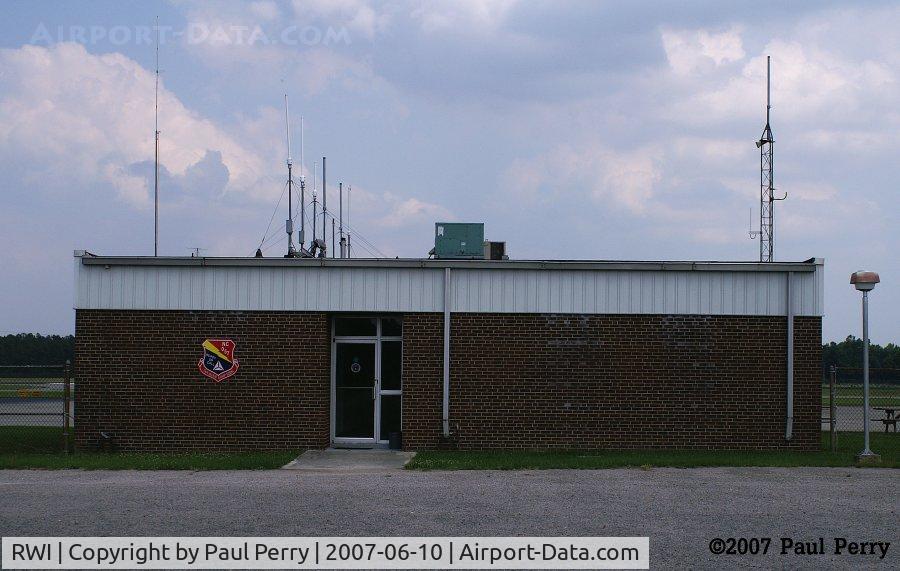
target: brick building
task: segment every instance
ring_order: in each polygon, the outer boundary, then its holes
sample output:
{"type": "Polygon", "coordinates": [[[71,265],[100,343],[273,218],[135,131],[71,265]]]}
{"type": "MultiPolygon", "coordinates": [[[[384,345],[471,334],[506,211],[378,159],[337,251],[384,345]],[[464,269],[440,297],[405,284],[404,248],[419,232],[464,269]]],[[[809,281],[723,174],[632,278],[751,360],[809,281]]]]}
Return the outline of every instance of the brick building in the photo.
{"type": "Polygon", "coordinates": [[[823,309],[823,262],[817,259],[794,263],[661,262],[102,257],[79,251],[75,257],[76,359],[75,424],[77,447],[90,450],[109,437],[119,449],[150,451],[288,449],[386,445],[390,433],[401,432],[404,448],[514,449],[647,448],[817,449],[819,443],[821,320],[823,309]]]}

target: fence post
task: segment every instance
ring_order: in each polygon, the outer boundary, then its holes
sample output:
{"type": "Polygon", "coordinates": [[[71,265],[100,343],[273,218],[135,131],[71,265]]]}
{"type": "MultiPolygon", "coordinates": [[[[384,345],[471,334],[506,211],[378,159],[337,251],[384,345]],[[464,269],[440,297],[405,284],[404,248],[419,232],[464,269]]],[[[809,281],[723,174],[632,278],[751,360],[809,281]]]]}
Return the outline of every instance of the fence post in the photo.
{"type": "Polygon", "coordinates": [[[70,407],[71,389],[70,385],[71,377],[71,364],[69,360],[66,359],[64,377],[64,416],[63,443],[66,454],[69,454],[70,444],[70,440],[69,436],[70,430],[70,407]]]}
{"type": "Polygon", "coordinates": [[[830,367],[830,399],[829,397],[830,407],[829,415],[830,423],[830,448],[831,452],[836,452],[836,380],[836,367],[832,364],[830,367]]]}

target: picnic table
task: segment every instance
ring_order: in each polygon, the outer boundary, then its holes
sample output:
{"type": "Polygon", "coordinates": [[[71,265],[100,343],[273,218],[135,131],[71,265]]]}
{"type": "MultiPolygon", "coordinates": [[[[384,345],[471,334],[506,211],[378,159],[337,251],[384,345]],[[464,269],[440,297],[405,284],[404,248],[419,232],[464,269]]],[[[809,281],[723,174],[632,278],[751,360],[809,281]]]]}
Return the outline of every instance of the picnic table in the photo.
{"type": "Polygon", "coordinates": [[[900,418],[896,415],[897,409],[896,407],[871,407],[875,410],[884,411],[884,418],[879,419],[884,425],[885,433],[889,432],[888,431],[890,425],[896,433],[897,429],[897,423],[900,418]]]}

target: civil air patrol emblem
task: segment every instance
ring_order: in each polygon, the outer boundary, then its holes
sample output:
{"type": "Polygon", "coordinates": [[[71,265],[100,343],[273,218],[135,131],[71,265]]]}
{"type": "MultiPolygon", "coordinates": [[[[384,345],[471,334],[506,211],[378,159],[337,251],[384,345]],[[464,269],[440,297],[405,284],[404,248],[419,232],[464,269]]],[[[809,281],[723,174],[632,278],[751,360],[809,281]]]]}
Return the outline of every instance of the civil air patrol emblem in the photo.
{"type": "Polygon", "coordinates": [[[198,366],[201,373],[216,382],[219,382],[232,376],[236,373],[239,367],[239,362],[234,356],[235,344],[232,340],[224,339],[206,339],[202,345],[204,351],[203,358],[199,361],[198,366]]]}

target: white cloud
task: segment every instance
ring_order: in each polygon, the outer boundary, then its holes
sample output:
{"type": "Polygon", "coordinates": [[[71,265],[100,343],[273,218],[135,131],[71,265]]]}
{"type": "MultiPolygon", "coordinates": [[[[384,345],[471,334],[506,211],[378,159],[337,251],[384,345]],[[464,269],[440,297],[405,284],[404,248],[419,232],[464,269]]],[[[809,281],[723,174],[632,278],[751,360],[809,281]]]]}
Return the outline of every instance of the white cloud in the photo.
{"type": "Polygon", "coordinates": [[[656,150],[648,148],[627,152],[614,151],[599,144],[587,144],[576,148],[568,145],[561,146],[537,158],[516,160],[507,171],[506,176],[513,188],[513,192],[532,199],[548,194],[553,195],[575,188],[587,189],[594,201],[607,201],[635,214],[643,213],[654,194],[655,185],[661,180],[656,150]]]}
{"type": "Polygon", "coordinates": [[[361,34],[367,39],[372,39],[377,35],[386,31],[392,21],[389,12],[364,0],[294,0],[293,4],[294,14],[302,21],[308,21],[317,18],[342,26],[346,26],[352,32],[361,34]]]}
{"type": "Polygon", "coordinates": [[[261,7],[240,3],[215,4],[191,2],[185,5],[185,16],[188,21],[187,30],[194,32],[186,36],[185,46],[207,65],[225,74],[234,73],[238,66],[245,80],[251,77],[260,82],[269,82],[273,77],[283,79],[291,86],[295,86],[307,95],[317,95],[336,82],[345,87],[358,86],[363,89],[370,88],[379,81],[368,60],[353,53],[350,47],[362,37],[371,40],[388,26],[389,15],[377,13],[367,3],[357,0],[336,0],[327,2],[309,1],[295,2],[281,19],[257,16],[261,7]]]}
{"type": "Polygon", "coordinates": [[[266,0],[250,2],[249,9],[254,16],[262,20],[274,20],[279,16],[280,12],[278,6],[275,2],[266,0]]]}
{"type": "MultiPolygon", "coordinates": [[[[354,217],[354,226],[373,225],[378,228],[395,229],[426,223],[431,223],[441,220],[455,220],[456,218],[452,211],[440,204],[417,197],[404,195],[389,191],[375,191],[364,186],[352,185],[352,202],[353,212],[358,213],[363,212],[366,223],[360,222],[359,217],[354,217]]],[[[334,200],[331,191],[328,195],[334,200]]]]}
{"type": "Polygon", "coordinates": [[[698,91],[676,105],[675,116],[687,117],[691,121],[713,122],[738,117],[758,116],[764,107],[766,91],[766,55],[772,55],[772,98],[773,112],[783,119],[823,122],[827,120],[846,122],[851,119],[855,121],[871,118],[875,109],[869,106],[884,101],[891,94],[897,95],[897,73],[883,63],[871,60],[855,60],[813,44],[804,44],[793,40],[775,39],[765,46],[763,53],[748,60],[739,72],[722,80],[700,85],[698,91]]]}
{"type": "Polygon", "coordinates": [[[703,71],[741,60],[745,57],[740,29],[732,28],[723,32],[711,32],[705,29],[682,31],[667,29],[661,30],[661,37],[668,62],[673,71],[680,75],[687,75],[697,71],[703,71]]]}
{"type": "MultiPolygon", "coordinates": [[[[79,44],[63,43],[48,48],[32,46],[0,50],[0,66],[7,70],[0,84],[0,155],[64,170],[66,181],[71,183],[73,177],[83,181],[106,180],[127,203],[136,206],[147,205],[147,188],[130,169],[154,158],[154,74],[121,54],[91,55],[79,44]]],[[[217,151],[228,173],[227,191],[257,196],[268,194],[260,185],[265,174],[265,161],[231,137],[213,122],[186,108],[175,95],[163,87],[160,91],[160,164],[172,176],[184,176],[211,151],[217,151]]]]}
{"type": "Polygon", "coordinates": [[[850,127],[833,128],[826,127],[812,127],[797,134],[797,142],[801,145],[820,151],[834,150],[851,151],[855,153],[863,153],[870,156],[879,153],[890,152],[894,149],[900,148],[900,133],[890,126],[895,125],[900,125],[900,118],[891,117],[890,113],[885,113],[881,122],[881,130],[865,129],[850,127]]]}
{"type": "Polygon", "coordinates": [[[148,189],[149,185],[146,178],[127,173],[121,165],[107,164],[102,167],[102,175],[105,180],[110,183],[122,200],[136,207],[142,208],[149,205],[150,199],[148,189]]]}
{"type": "Polygon", "coordinates": [[[829,202],[836,198],[839,193],[838,189],[831,184],[826,182],[799,181],[790,185],[790,196],[792,200],[801,200],[817,202],[829,202]]]}
{"type": "Polygon", "coordinates": [[[708,165],[720,165],[747,158],[749,151],[753,150],[753,143],[747,140],[738,139],[690,136],[682,136],[674,139],[671,144],[673,154],[686,161],[702,161],[708,165]]]}
{"type": "Polygon", "coordinates": [[[461,33],[482,32],[496,30],[501,24],[512,7],[516,4],[518,0],[457,0],[450,2],[434,2],[430,1],[416,2],[417,6],[411,10],[411,17],[418,22],[425,33],[447,30],[453,30],[461,33]]]}
{"type": "Polygon", "coordinates": [[[385,226],[393,228],[420,221],[432,222],[443,220],[453,220],[454,216],[449,210],[438,204],[430,203],[414,197],[403,199],[390,193],[385,193],[384,198],[390,210],[387,214],[378,219],[379,223],[385,226]]]}

